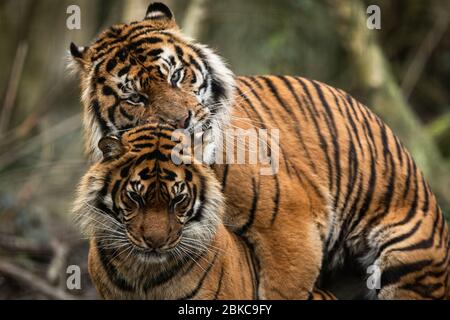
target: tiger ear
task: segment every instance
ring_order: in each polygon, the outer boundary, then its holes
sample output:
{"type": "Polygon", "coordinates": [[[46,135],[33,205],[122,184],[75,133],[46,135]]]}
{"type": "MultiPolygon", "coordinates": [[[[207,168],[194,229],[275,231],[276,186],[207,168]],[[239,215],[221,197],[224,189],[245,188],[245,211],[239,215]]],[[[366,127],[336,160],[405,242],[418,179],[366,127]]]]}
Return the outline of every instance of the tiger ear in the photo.
{"type": "Polygon", "coordinates": [[[102,138],[101,138],[98,144],[99,149],[102,151],[104,160],[108,160],[120,157],[122,155],[125,153],[125,149],[120,139],[116,136],[107,136],[102,138]]]}
{"type": "Polygon", "coordinates": [[[165,4],[158,2],[154,2],[149,5],[146,12],[144,20],[148,20],[155,24],[155,27],[160,28],[171,28],[176,27],[176,23],[172,11],[165,4]]]}
{"type": "Polygon", "coordinates": [[[87,49],[86,47],[78,46],[71,42],[70,47],[70,53],[72,58],[72,62],[70,66],[75,70],[84,69],[86,65],[86,55],[87,49]]]}

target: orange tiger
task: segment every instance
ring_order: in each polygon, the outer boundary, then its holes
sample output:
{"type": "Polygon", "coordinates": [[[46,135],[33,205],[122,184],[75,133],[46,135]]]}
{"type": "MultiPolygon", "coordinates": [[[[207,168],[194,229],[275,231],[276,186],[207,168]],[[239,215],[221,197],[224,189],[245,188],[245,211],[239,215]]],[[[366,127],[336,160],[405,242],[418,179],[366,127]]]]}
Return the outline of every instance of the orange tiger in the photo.
{"type": "Polygon", "coordinates": [[[131,130],[121,137],[107,136],[100,140],[99,147],[103,153],[103,160],[93,165],[81,180],[75,211],[84,230],[90,238],[89,271],[96,288],[103,298],[118,299],[250,299],[254,296],[254,273],[248,249],[238,236],[226,229],[221,221],[224,210],[223,199],[220,184],[209,167],[201,164],[175,165],[171,159],[171,153],[178,143],[172,140],[173,127],[168,124],[160,124],[156,122],[131,130]]]}
{"type": "Polygon", "coordinates": [[[217,54],[183,35],[177,26],[171,11],[164,4],[154,3],[149,6],[144,21],[113,26],[100,34],[96,41],[87,48],[71,44],[70,51],[80,75],[87,149],[94,162],[102,159],[98,143],[103,136],[121,134],[148,121],[153,116],[174,121],[181,127],[193,131],[200,128],[206,133],[204,156],[206,162],[212,164],[226,199],[225,224],[244,240],[255,261],[256,298],[265,299],[315,298],[314,287],[326,287],[332,283],[334,273],[350,265],[360,277],[361,291],[357,297],[387,299],[441,299],[449,297],[449,237],[447,224],[433,194],[411,156],[391,130],[367,108],[343,91],[316,81],[290,76],[235,77],[217,54]],[[244,128],[278,129],[280,136],[278,172],[273,175],[260,175],[261,165],[221,165],[213,162],[222,151],[218,148],[219,138],[227,128],[244,128]],[[374,286],[366,286],[367,270],[378,270],[380,275],[374,286]]]}

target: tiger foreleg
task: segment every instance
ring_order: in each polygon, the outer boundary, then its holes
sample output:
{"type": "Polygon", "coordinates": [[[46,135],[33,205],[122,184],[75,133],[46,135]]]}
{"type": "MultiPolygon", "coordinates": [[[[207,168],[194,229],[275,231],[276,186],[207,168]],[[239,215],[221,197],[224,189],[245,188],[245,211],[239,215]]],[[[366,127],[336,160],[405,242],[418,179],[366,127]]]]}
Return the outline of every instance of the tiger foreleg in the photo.
{"type": "MultiPolygon", "coordinates": [[[[315,285],[320,273],[322,261],[322,243],[316,227],[305,222],[302,226],[301,230],[295,225],[283,225],[285,232],[279,232],[275,227],[270,231],[264,228],[264,234],[256,235],[252,233],[252,239],[254,244],[255,254],[258,260],[259,274],[259,299],[295,299],[306,300],[313,296],[319,298],[324,291],[315,291],[315,285]],[[296,230],[286,230],[291,227],[296,230]]],[[[329,298],[332,296],[327,293],[323,297],[329,298]]]]}

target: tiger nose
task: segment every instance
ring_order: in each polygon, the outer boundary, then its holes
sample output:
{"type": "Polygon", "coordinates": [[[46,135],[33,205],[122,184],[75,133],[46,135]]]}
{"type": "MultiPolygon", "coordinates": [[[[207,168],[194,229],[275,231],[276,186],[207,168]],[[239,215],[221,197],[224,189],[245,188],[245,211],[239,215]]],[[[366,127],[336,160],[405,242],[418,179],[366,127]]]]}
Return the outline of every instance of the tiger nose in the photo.
{"type": "Polygon", "coordinates": [[[143,239],[146,245],[151,249],[158,249],[162,247],[167,241],[167,236],[163,234],[154,234],[152,235],[148,235],[143,237],[143,239]]]}
{"type": "Polygon", "coordinates": [[[192,117],[192,111],[188,111],[184,116],[177,120],[177,127],[180,129],[186,129],[189,127],[192,117]]]}

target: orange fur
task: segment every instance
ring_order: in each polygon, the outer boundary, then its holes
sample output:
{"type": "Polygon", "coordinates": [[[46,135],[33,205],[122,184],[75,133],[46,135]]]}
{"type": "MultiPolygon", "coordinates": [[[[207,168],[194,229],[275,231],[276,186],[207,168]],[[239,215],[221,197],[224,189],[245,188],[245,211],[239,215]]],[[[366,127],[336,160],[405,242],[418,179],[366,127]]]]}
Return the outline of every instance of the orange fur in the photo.
{"type": "Polygon", "coordinates": [[[246,244],[256,259],[257,298],[314,298],[322,295],[314,293],[314,288],[326,284],[332,273],[349,263],[359,268],[366,277],[366,267],[376,265],[381,271],[381,288],[365,290],[364,296],[385,299],[447,298],[449,294],[449,238],[447,225],[435,198],[409,153],[389,128],[367,108],[342,91],[318,82],[298,77],[282,76],[233,77],[219,58],[208,49],[183,36],[172,19],[165,29],[149,20],[115,26],[102,33],[94,44],[75,58],[79,65],[85,110],[85,129],[88,151],[94,161],[101,158],[97,144],[100,138],[110,134],[118,134],[140,125],[155,116],[182,122],[191,113],[193,126],[200,126],[211,132],[213,138],[228,128],[272,128],[280,130],[279,172],[274,175],[260,175],[261,165],[213,165],[226,199],[227,210],[224,220],[246,244]],[[127,85],[133,89],[127,89],[146,97],[134,105],[128,91],[122,88],[127,85]],[[174,72],[183,68],[184,79],[174,83],[174,72]]]}

